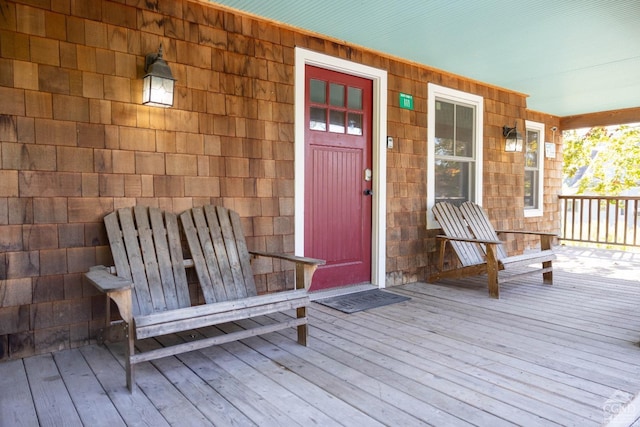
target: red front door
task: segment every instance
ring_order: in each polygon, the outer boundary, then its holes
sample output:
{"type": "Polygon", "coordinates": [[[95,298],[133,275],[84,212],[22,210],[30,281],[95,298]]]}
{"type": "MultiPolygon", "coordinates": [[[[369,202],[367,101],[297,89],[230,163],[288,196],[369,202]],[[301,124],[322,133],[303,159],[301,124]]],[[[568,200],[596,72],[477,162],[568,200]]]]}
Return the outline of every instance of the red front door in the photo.
{"type": "Polygon", "coordinates": [[[311,289],[316,290],[371,281],[372,176],[372,81],[353,76],[306,65],[305,111],[305,255],[326,260],[326,264],[318,269],[314,276],[311,289]]]}

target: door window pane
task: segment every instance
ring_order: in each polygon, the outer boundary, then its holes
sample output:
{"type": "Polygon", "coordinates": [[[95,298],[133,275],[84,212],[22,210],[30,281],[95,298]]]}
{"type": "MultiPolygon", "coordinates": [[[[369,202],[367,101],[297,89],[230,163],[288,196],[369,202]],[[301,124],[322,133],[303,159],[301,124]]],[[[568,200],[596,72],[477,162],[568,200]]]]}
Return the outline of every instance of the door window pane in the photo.
{"type": "Polygon", "coordinates": [[[310,81],[310,102],[315,103],[326,104],[326,82],[320,80],[312,79],[310,81]]]}
{"type": "Polygon", "coordinates": [[[323,108],[314,107],[310,107],[310,122],[309,127],[311,130],[326,131],[327,127],[326,120],[327,110],[323,108]]]}
{"type": "Polygon", "coordinates": [[[363,89],[355,87],[349,87],[343,84],[329,82],[317,79],[309,79],[309,101],[315,105],[310,107],[310,116],[309,129],[359,136],[364,134],[363,95],[363,89]]]}
{"type": "Polygon", "coordinates": [[[355,109],[362,110],[362,89],[352,87],[348,87],[348,109],[355,109]]]}
{"type": "Polygon", "coordinates": [[[344,85],[332,83],[330,85],[330,105],[338,107],[345,107],[345,89],[344,85]]]}
{"type": "Polygon", "coordinates": [[[330,110],[330,122],[329,131],[337,133],[345,133],[345,113],[342,111],[330,110]]]}
{"type": "Polygon", "coordinates": [[[348,113],[348,124],[347,133],[353,135],[362,135],[363,133],[362,122],[363,118],[362,114],[352,113],[348,113]]]}

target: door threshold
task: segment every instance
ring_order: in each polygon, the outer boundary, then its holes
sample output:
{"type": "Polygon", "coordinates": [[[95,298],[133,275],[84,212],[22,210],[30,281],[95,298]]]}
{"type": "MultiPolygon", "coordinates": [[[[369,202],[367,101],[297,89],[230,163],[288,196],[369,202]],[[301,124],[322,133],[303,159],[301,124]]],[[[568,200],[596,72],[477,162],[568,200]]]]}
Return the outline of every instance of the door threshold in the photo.
{"type": "Polygon", "coordinates": [[[353,293],[375,289],[378,289],[378,287],[370,283],[360,283],[360,284],[341,286],[333,288],[309,292],[310,301],[314,301],[322,299],[331,297],[344,295],[353,293]]]}

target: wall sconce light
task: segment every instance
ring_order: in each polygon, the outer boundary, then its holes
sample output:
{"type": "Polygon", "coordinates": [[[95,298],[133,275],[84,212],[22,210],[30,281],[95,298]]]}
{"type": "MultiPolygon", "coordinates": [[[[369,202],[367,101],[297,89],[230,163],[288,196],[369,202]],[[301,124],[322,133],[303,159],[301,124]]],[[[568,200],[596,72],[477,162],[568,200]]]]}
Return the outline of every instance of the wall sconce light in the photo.
{"type": "Polygon", "coordinates": [[[523,148],[523,141],[522,134],[517,131],[517,121],[513,127],[503,126],[503,135],[505,138],[505,152],[521,152],[523,148]]]}
{"type": "Polygon", "coordinates": [[[145,105],[163,107],[167,108],[173,106],[173,102],[174,86],[175,80],[167,63],[163,58],[163,49],[161,44],[157,54],[152,53],[146,55],[145,64],[145,75],[143,79],[143,97],[142,104],[145,105]]]}

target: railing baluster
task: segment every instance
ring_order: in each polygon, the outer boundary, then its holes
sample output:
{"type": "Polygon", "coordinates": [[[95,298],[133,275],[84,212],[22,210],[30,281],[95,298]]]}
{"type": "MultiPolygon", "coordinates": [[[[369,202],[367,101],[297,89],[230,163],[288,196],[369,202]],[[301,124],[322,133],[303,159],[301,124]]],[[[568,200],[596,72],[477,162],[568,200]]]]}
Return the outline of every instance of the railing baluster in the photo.
{"type": "MultiPolygon", "coordinates": [[[[601,211],[600,200],[596,198],[591,200],[590,205],[591,212],[595,215],[595,227],[596,229],[595,238],[596,242],[601,240],[600,232],[601,228],[601,211]]],[[[589,236],[589,241],[595,237],[589,236]]],[[[593,221],[593,217],[592,219],[589,221],[593,221]]]]}
{"type": "Polygon", "coordinates": [[[562,235],[566,235],[567,233],[567,220],[566,222],[569,200],[567,199],[560,199],[561,207],[561,212],[564,214],[560,217],[565,220],[563,221],[562,222],[562,235]]]}
{"type": "MultiPolygon", "coordinates": [[[[613,206],[611,202],[608,203],[609,207],[614,206],[613,209],[613,239],[614,243],[618,243],[618,219],[621,215],[618,215],[618,201],[616,200],[614,205],[613,206]]],[[[609,209],[609,212],[611,212],[611,209],[609,209]]],[[[607,221],[607,224],[609,224],[609,221],[607,221]]]]}
{"type": "Polygon", "coordinates": [[[595,243],[610,245],[631,246],[640,246],[640,197],[636,196],[559,196],[562,231],[561,240],[595,243]]]}
{"type": "Polygon", "coordinates": [[[574,238],[575,238],[575,217],[576,205],[575,198],[572,199],[572,212],[571,231],[571,237],[574,238]]]}
{"type": "Polygon", "coordinates": [[[601,220],[600,222],[601,214],[601,204],[600,199],[596,199],[596,213],[597,217],[596,226],[596,235],[595,239],[596,243],[601,241],[600,232],[600,228],[601,220]]]}
{"type": "Polygon", "coordinates": [[[634,246],[638,246],[638,221],[640,218],[638,218],[638,202],[639,201],[635,200],[633,202],[634,206],[633,213],[633,242],[634,246]]]}
{"type": "Polygon", "coordinates": [[[629,200],[625,200],[621,202],[623,202],[624,206],[623,214],[624,218],[623,225],[624,225],[623,232],[623,242],[622,242],[625,246],[627,243],[627,236],[628,212],[629,200]]]}
{"type": "MultiPolygon", "coordinates": [[[[587,225],[588,233],[586,239],[582,239],[588,241],[590,238],[592,231],[592,212],[593,204],[591,200],[584,200],[580,203],[584,203],[586,202],[588,207],[587,211],[587,219],[588,217],[587,225]]],[[[580,238],[583,238],[582,234],[580,238]]]]}

